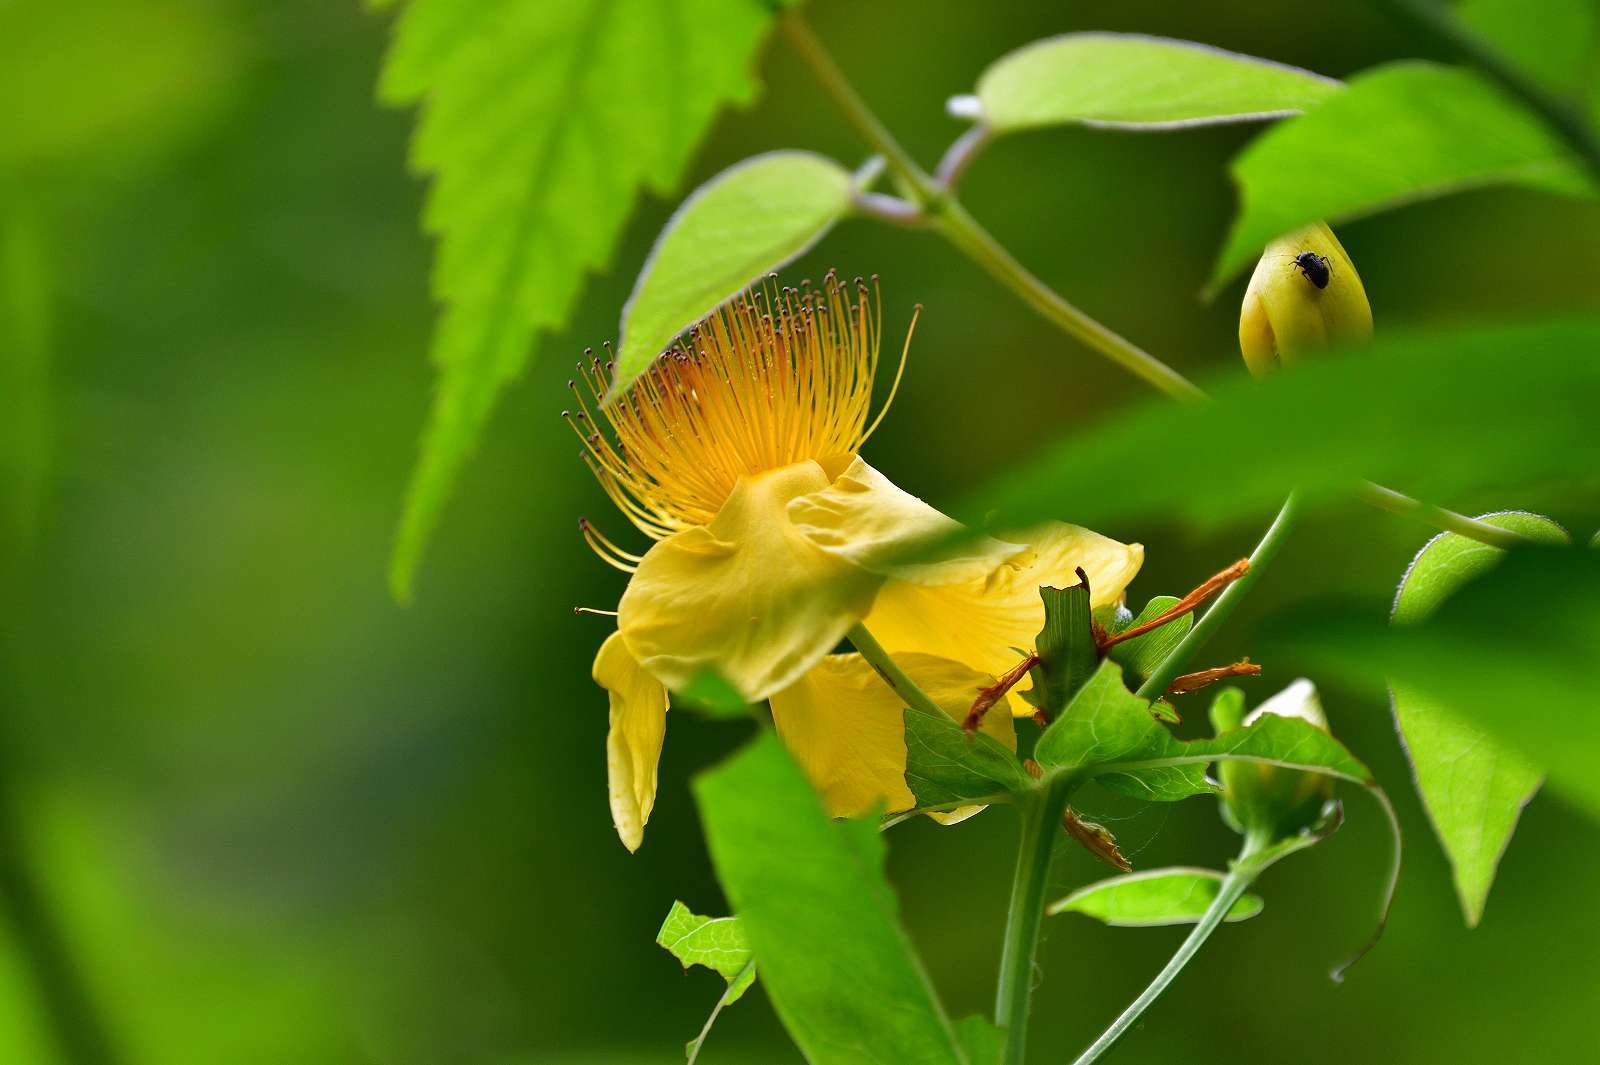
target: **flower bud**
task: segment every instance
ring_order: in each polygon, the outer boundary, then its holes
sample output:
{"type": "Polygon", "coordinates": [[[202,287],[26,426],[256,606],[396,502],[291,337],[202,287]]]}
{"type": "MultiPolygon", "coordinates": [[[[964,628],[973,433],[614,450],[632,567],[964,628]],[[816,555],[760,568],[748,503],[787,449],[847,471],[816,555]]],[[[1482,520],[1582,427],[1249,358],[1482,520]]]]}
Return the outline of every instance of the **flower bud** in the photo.
{"type": "MultiPolygon", "coordinates": [[[[1324,806],[1333,795],[1334,779],[1323,774],[1245,761],[1223,761],[1219,769],[1224,819],[1237,831],[1247,834],[1260,833],[1274,840],[1293,836],[1319,821],[1324,806]]],[[[1298,679],[1240,720],[1243,700],[1237,690],[1219,696],[1212,708],[1212,723],[1218,734],[1255,723],[1264,714],[1299,718],[1326,732],[1329,728],[1314,685],[1307,679],[1298,679]]]]}
{"type": "Polygon", "coordinates": [[[1274,370],[1282,363],[1291,363],[1325,347],[1363,342],[1372,335],[1372,312],[1362,282],[1347,253],[1327,225],[1319,222],[1274,240],[1267,247],[1252,276],[1242,304],[1239,331],[1241,351],[1250,371],[1259,377],[1274,370]]]}

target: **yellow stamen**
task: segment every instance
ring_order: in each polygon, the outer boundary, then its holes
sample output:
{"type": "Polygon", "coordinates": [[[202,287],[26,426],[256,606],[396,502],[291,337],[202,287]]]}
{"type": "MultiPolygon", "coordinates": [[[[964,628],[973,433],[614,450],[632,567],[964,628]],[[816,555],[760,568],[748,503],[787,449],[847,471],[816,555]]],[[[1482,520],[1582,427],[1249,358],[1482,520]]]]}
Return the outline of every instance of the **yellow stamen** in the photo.
{"type": "MultiPolygon", "coordinates": [[[[660,540],[682,529],[710,523],[741,477],[809,460],[836,458],[857,453],[883,416],[868,422],[881,333],[881,299],[858,278],[853,291],[831,271],[819,287],[781,288],[774,277],[730,301],[695,326],[634,383],[630,392],[609,406],[602,403],[611,383],[613,365],[588,353],[572,383],[578,410],[565,413],[584,447],[583,458],[617,508],[647,536],[660,540]]],[[[584,537],[601,558],[620,569],[633,570],[639,560],[583,522],[584,537]]],[[[910,342],[909,332],[889,400],[897,390],[910,342]]]]}

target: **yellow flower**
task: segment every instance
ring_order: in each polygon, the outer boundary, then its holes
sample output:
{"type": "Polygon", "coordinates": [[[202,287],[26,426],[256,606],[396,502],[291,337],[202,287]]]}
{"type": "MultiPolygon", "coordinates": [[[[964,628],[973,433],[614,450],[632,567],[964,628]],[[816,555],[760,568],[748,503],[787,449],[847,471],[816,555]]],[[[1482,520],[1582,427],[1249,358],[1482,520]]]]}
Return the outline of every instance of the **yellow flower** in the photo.
{"type": "MultiPolygon", "coordinates": [[[[689,332],[682,346],[667,353],[613,406],[600,403],[610,385],[610,366],[594,361],[581,368],[584,390],[572,419],[585,443],[586,461],[614,503],[654,543],[642,556],[627,552],[585,521],[584,534],[601,559],[632,574],[618,607],[618,627],[595,659],[594,679],[609,692],[612,719],[608,745],[613,817],[625,845],[636,849],[653,800],[669,690],[679,690],[711,670],[750,701],[770,699],[776,727],[836,814],[908,809],[914,803],[904,780],[903,704],[858,656],[829,654],[863,618],[882,644],[946,711],[960,719],[979,689],[1016,662],[1043,624],[1039,585],[1075,583],[1078,566],[1088,571],[1096,604],[1116,602],[1142,562],[1143,551],[1073,526],[1053,522],[1008,539],[967,538],[910,564],[902,561],[913,544],[945,542],[960,525],[895,486],[858,456],[889,404],[869,418],[882,317],[865,285],[849,288],[830,274],[819,289],[781,289],[770,283],[730,302],[689,332]]],[[[1008,714],[991,714],[996,737],[1015,746],[1008,714]]]]}
{"type": "Polygon", "coordinates": [[[1372,313],[1361,279],[1347,253],[1326,224],[1317,223],[1281,237],[1268,245],[1252,276],[1242,303],[1239,333],[1242,354],[1251,372],[1259,376],[1324,347],[1362,342],[1372,337],[1372,313]]]}

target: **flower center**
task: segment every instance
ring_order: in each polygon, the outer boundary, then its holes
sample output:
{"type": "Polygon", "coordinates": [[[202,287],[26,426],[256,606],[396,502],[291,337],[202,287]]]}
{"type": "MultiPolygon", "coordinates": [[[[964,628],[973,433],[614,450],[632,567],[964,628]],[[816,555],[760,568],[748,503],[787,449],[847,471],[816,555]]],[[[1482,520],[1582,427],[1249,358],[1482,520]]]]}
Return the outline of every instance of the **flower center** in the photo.
{"type": "MultiPolygon", "coordinates": [[[[591,356],[577,367],[583,388],[571,383],[580,409],[568,417],[584,444],[583,458],[613,502],[643,532],[656,540],[712,520],[741,477],[801,462],[855,454],[878,425],[894,392],[870,425],[868,421],[881,332],[881,304],[876,289],[857,279],[852,289],[830,271],[819,287],[779,287],[773,278],[728,302],[694,327],[637,379],[628,393],[608,406],[604,402],[614,365],[591,356]]],[[[630,570],[638,557],[621,550],[584,522],[585,536],[602,559],[630,570]]],[[[894,382],[896,388],[905,362],[904,352],[894,382]]]]}

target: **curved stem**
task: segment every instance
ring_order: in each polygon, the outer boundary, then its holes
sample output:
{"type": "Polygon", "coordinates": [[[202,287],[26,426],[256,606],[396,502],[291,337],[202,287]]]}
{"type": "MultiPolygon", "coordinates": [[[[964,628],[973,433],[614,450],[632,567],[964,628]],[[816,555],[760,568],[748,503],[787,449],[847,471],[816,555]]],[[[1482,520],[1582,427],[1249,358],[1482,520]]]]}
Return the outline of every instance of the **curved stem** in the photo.
{"type": "Polygon", "coordinates": [[[1370,481],[1363,482],[1360,488],[1360,498],[1374,507],[1399,515],[1410,517],[1435,528],[1454,533],[1490,546],[1506,548],[1529,543],[1530,539],[1524,535],[1453,511],[1420,501],[1370,481]]]}
{"type": "Polygon", "coordinates": [[[948,719],[948,715],[907,675],[861,623],[856,623],[847,634],[847,638],[863,658],[910,708],[933,716],[948,719]]]}
{"type": "Polygon", "coordinates": [[[1298,516],[1298,501],[1292,492],[1248,559],[1251,565],[1244,574],[1228,586],[1138,690],[1138,697],[1153,700],[1162,696],[1194,654],[1227,618],[1275,557],[1298,516]]]}
{"type": "Polygon", "coordinates": [[[1248,836],[1240,854],[1221,883],[1216,897],[1167,964],[1145,989],[1101,1035],[1075,1060],[1074,1065],[1089,1065],[1107,1052],[1138,1020],[1148,1007],[1156,1001],[1199,950],[1262,870],[1251,860],[1264,846],[1265,841],[1248,836]]]}
{"type": "Polygon", "coordinates": [[[996,993],[995,1022],[1006,1032],[1002,1065],[1021,1065],[1024,1059],[1035,957],[1055,839],[1074,781],[1065,775],[1020,800],[1019,848],[1007,915],[999,980],[996,993]]]}

